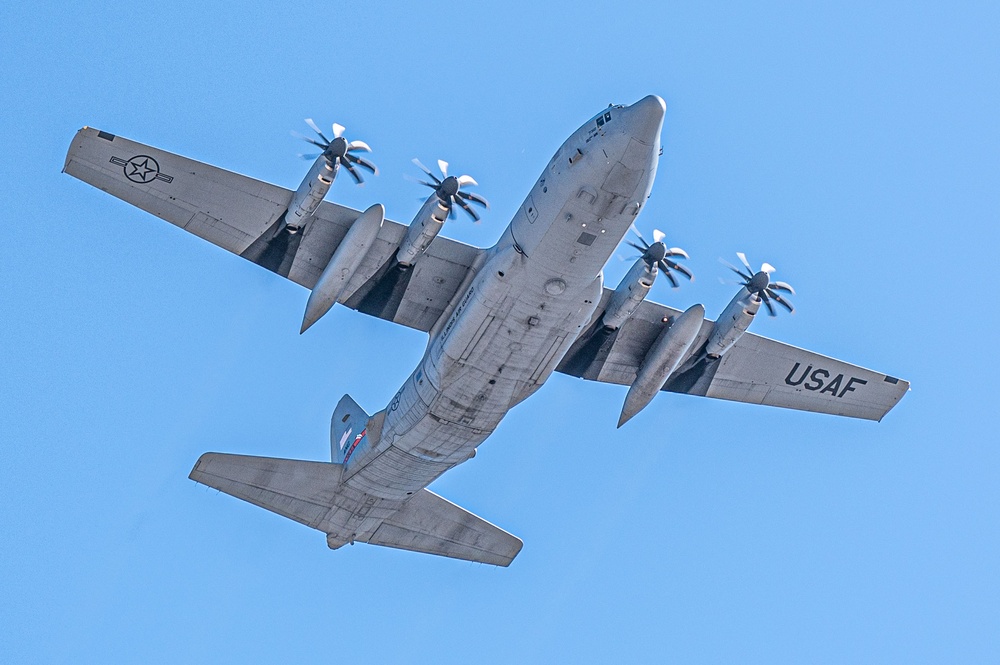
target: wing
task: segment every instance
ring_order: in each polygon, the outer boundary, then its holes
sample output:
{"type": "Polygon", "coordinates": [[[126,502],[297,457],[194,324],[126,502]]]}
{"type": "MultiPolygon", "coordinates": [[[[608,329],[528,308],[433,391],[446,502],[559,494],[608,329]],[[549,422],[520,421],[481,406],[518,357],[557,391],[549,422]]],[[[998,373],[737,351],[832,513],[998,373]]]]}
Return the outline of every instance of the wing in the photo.
{"type": "MultiPolygon", "coordinates": [[[[282,219],[293,193],[289,190],[91,128],[83,128],[73,139],[63,171],[223,248],[311,289],[360,211],[324,201],[303,233],[285,233],[282,219]]],[[[430,330],[455,294],[481,250],[443,237],[436,238],[412,271],[395,270],[393,256],[407,230],[405,226],[386,219],[375,242],[340,300],[357,310],[422,331],[430,330]]]]}
{"type": "MultiPolygon", "coordinates": [[[[688,356],[661,390],[880,421],[910,388],[908,382],[747,332],[721,359],[709,359],[703,351],[714,326],[713,321],[705,320],[688,356]]],[[[591,380],[630,386],[641,364],[667,319],[680,315],[680,311],[645,300],[630,319],[617,332],[605,332],[598,319],[599,313],[567,354],[556,371],[591,380]]],[[[598,313],[603,311],[613,291],[606,288],[598,313]]]]}

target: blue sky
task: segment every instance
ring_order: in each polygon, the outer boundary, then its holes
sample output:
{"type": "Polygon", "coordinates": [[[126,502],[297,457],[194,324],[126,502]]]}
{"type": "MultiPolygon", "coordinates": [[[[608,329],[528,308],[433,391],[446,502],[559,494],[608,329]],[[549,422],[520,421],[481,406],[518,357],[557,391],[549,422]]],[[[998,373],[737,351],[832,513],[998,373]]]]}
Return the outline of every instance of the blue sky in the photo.
{"type": "MultiPolygon", "coordinates": [[[[456,3],[415,7],[412,3],[177,3],[7,4],[0,12],[3,223],[0,227],[0,451],[0,655],[8,662],[605,662],[998,662],[1000,557],[995,270],[1000,194],[998,6],[994,3],[456,3]],[[424,336],[337,307],[303,337],[298,335],[306,291],[58,172],[73,133],[86,124],[285,186],[297,186],[307,166],[288,130],[306,131],[301,118],[340,123],[371,144],[382,174],[360,189],[339,180],[329,197],[357,208],[382,201],[393,219],[408,222],[425,192],[401,176],[440,157],[477,178],[493,207],[482,224],[449,223],[446,235],[482,246],[494,243],[556,147],[608,102],[630,103],[652,92],[668,100],[659,177],[638,226],[690,251],[697,280],[675,292],[658,283],[652,296],[677,307],[702,302],[715,317],[733,294],[717,258],[743,250],[753,262],[769,261],[798,290],[796,315],[756,321],[753,331],[909,379],[913,390],[881,424],[664,394],[619,432],[614,429],[626,390],[558,376],[509,415],[475,460],[443,476],[432,489],[525,539],[524,550],[508,570],[360,545],[330,553],[321,534],[194,484],[186,474],[204,450],[326,460],[330,413],[344,392],[374,412],[388,401],[422,354],[424,336]]],[[[628,265],[612,262],[606,280],[615,284],[628,265]]]]}

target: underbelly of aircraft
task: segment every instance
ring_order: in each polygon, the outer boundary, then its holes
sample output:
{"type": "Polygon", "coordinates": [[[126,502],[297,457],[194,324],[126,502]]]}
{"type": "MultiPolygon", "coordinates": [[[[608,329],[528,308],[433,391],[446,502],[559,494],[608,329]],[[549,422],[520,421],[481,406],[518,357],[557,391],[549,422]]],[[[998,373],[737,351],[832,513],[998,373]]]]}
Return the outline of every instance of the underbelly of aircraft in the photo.
{"type": "Polygon", "coordinates": [[[428,485],[440,474],[475,455],[476,447],[487,438],[512,407],[532,394],[545,382],[582,327],[589,321],[601,293],[601,277],[571,286],[558,279],[558,289],[553,289],[551,272],[518,256],[507,260],[500,271],[492,260],[483,267],[481,280],[474,282],[460,307],[453,330],[443,332],[432,342],[421,363],[386,408],[385,419],[372,457],[347,476],[349,483],[372,494],[388,498],[402,498],[428,485]],[[503,278],[493,279],[491,273],[504,272],[503,278]]]}

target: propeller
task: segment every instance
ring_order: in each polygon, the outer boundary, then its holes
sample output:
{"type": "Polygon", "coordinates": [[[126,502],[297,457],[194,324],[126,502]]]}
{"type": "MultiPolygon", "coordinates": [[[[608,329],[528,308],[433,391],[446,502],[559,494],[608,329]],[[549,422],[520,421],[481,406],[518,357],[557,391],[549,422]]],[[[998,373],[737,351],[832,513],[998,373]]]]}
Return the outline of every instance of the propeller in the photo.
{"type": "Polygon", "coordinates": [[[364,181],[357,167],[361,167],[374,175],[378,174],[378,168],[368,160],[353,153],[358,152],[371,152],[371,148],[364,141],[347,141],[343,136],[345,129],[342,125],[336,123],[332,124],[333,139],[328,139],[311,118],[307,118],[304,122],[319,136],[320,140],[292,131],[293,135],[321,149],[322,153],[310,155],[299,155],[305,159],[314,159],[320,156],[325,157],[331,169],[336,173],[339,167],[343,166],[359,186],[364,181]]]}
{"type": "Polygon", "coordinates": [[[772,265],[766,262],[762,264],[759,271],[754,272],[743,252],[737,252],[737,256],[744,267],[745,271],[721,259],[719,260],[744,280],[741,284],[749,291],[755,294],[762,300],[771,316],[776,316],[776,311],[771,301],[777,302],[791,313],[794,313],[794,306],[778,292],[783,292],[795,295],[794,289],[788,284],[784,282],[771,280],[770,274],[776,271],[772,265]]]}
{"type": "Polygon", "coordinates": [[[658,229],[654,229],[653,234],[654,241],[651,245],[645,240],[634,224],[631,229],[637,237],[641,245],[627,240],[628,245],[641,252],[641,257],[651,269],[658,267],[663,272],[674,288],[678,288],[679,284],[672,271],[679,272],[690,280],[694,278],[693,273],[688,268],[681,264],[671,260],[671,257],[681,257],[689,260],[689,255],[682,249],[678,247],[668,247],[663,241],[665,234],[658,229]]]}
{"type": "Polygon", "coordinates": [[[470,175],[448,176],[448,163],[443,160],[437,162],[441,175],[441,179],[416,158],[411,161],[429,177],[431,181],[412,179],[416,182],[434,190],[436,195],[449,209],[449,217],[455,219],[455,206],[460,207],[473,218],[476,222],[480,222],[480,217],[468,203],[473,203],[488,209],[489,205],[486,199],[474,193],[465,191],[463,187],[479,185],[470,175]]]}

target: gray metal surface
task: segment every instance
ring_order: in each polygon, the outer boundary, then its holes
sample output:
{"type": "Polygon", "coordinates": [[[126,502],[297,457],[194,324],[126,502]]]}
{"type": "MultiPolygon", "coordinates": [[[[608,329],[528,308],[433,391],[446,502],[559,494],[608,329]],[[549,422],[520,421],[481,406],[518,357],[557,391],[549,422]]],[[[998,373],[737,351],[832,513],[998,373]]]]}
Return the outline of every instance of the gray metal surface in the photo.
{"type": "MultiPolygon", "coordinates": [[[[871,420],[881,420],[910,389],[907,381],[857,366],[748,332],[718,361],[710,361],[702,353],[714,327],[713,321],[705,320],[688,356],[662,390],[871,420]],[[799,380],[808,368],[809,377],[799,380]]],[[[622,385],[631,385],[644,358],[667,320],[679,316],[681,311],[646,300],[621,329],[603,337],[596,319],[559,366],[557,371],[591,380],[622,385]]],[[[604,301],[610,299],[612,292],[605,288],[604,301]]]]}
{"type": "MultiPolygon", "coordinates": [[[[338,300],[360,311],[430,333],[423,359],[385,407],[371,417],[346,395],[337,407],[331,429],[333,464],[217,454],[204,454],[192,472],[191,478],[324,532],[331,547],[363,542],[507,566],[522,546],[518,539],[424,489],[453,466],[471,459],[512,407],[532,394],[556,371],[604,382],[632,385],[644,363],[648,368],[637,387],[642,407],[665,379],[663,390],[876,420],[884,416],[909,388],[907,382],[748,333],[720,358],[706,357],[705,346],[715,326],[696,305],[682,336],[663,332],[681,312],[646,300],[614,330],[602,321],[614,291],[603,288],[602,269],[647,201],[655,177],[665,104],[651,95],[630,106],[608,107],[582,126],[560,146],[495,246],[482,250],[436,236],[425,251],[408,252],[405,266],[396,257],[407,228],[386,219],[338,300]]],[[[65,164],[66,172],[311,289],[360,212],[324,201],[302,230],[289,232],[284,222],[290,191],[95,130],[84,129],[76,135],[65,164]]]]}
{"type": "MultiPolygon", "coordinates": [[[[292,191],[92,128],[81,129],[74,137],[64,165],[65,172],[235,254],[241,255],[311,290],[360,211],[323,201],[304,231],[294,235],[283,234],[281,221],[292,195],[292,191]]],[[[429,331],[459,287],[467,271],[482,250],[438,236],[409,277],[405,291],[395,306],[366,312],[418,330],[429,331]]],[[[391,259],[407,227],[388,219],[341,297],[342,303],[368,285],[372,277],[391,259]]]]}
{"type": "MultiPolygon", "coordinates": [[[[199,460],[190,474],[191,479],[328,534],[342,533],[355,528],[351,523],[362,510],[365,518],[378,517],[374,533],[359,533],[356,541],[502,566],[508,566],[524,544],[521,540],[426,489],[403,501],[390,501],[339,490],[341,465],[328,463],[213,453],[205,453],[199,460]]],[[[346,544],[335,537],[327,537],[331,548],[346,544]]]]}

